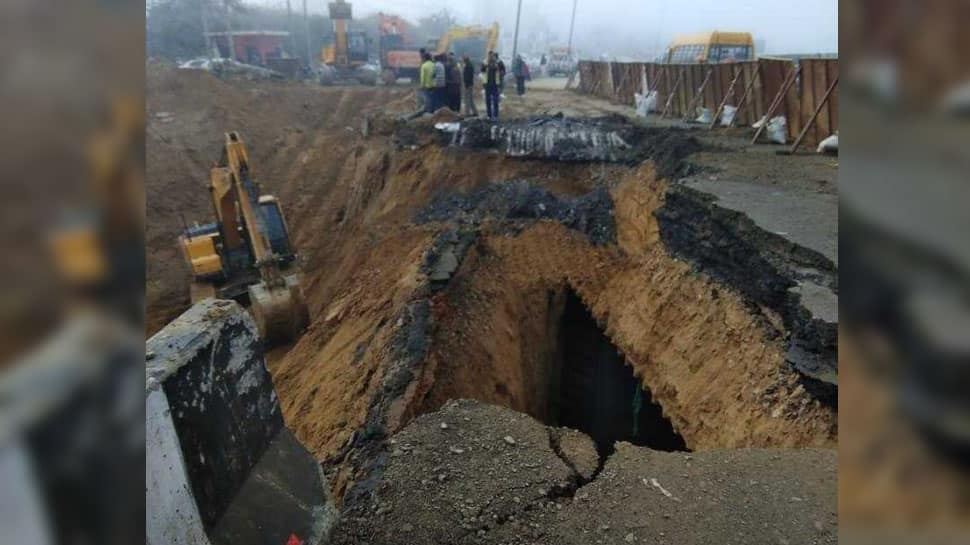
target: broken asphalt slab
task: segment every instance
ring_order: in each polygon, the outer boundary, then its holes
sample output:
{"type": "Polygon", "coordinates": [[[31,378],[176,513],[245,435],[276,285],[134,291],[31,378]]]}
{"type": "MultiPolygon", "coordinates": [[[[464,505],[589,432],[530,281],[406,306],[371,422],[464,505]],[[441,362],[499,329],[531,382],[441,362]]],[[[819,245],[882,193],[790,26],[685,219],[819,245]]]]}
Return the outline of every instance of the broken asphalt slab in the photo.
{"type": "Polygon", "coordinates": [[[592,441],[578,432],[546,427],[525,414],[468,400],[451,401],[439,411],[418,418],[388,442],[388,467],[370,497],[345,506],[343,517],[333,535],[333,543],[407,544],[468,543],[719,543],[779,543],[800,544],[837,542],[837,456],[834,450],[739,449],[689,453],[665,453],[621,443],[600,469],[590,471],[592,460],[599,460],[592,441]]]}
{"type": "Polygon", "coordinates": [[[672,185],[666,193],[664,205],[655,212],[665,246],[673,253],[693,263],[697,268],[735,289],[754,305],[777,314],[789,335],[786,361],[803,376],[806,388],[826,404],[837,405],[838,367],[838,271],[837,267],[838,195],[807,191],[796,187],[778,187],[736,181],[692,178],[672,185]]]}

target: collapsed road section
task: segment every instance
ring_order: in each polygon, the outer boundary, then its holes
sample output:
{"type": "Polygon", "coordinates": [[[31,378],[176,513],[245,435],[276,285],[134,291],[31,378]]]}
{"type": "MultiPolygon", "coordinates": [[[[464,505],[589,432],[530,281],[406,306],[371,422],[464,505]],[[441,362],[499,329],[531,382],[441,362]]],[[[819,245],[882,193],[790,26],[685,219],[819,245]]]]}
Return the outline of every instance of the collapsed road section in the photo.
{"type": "MultiPolygon", "coordinates": [[[[285,207],[294,242],[300,249],[311,325],[295,344],[274,350],[266,362],[286,428],[316,459],[341,516],[331,538],[339,543],[534,542],[743,541],[742,535],[769,542],[831,542],[834,538],[834,481],[837,405],[832,403],[835,338],[827,328],[837,316],[802,314],[812,307],[802,288],[810,282],[835,294],[836,261],[715,191],[717,173],[696,160],[709,146],[691,130],[642,128],[621,118],[574,119],[557,116],[488,123],[456,121],[442,115],[412,122],[371,114],[359,131],[348,120],[338,126],[286,131],[286,136],[252,152],[281,164],[263,178],[285,207]],[[751,520],[736,505],[753,506],[751,520]]],[[[230,512],[225,507],[198,515],[209,533],[230,512]]],[[[339,92],[340,102],[378,93],[361,89],[358,94],[339,92]]],[[[721,158],[728,162],[749,160],[728,150],[721,158]]]]}
{"type": "MultiPolygon", "coordinates": [[[[662,155],[675,158],[667,173],[690,172],[689,155],[701,146],[687,131],[667,130],[664,137],[626,127],[623,120],[610,119],[611,126],[644,162],[617,170],[587,185],[555,186],[547,179],[568,179],[590,162],[560,161],[556,155],[527,157],[496,140],[468,146],[459,140],[437,138],[431,125],[373,124],[368,144],[390,143],[390,149],[372,159],[382,170],[378,180],[356,179],[355,195],[367,195],[368,204],[334,204],[369,218],[393,205],[399,231],[392,236],[371,234],[370,252],[353,260],[356,279],[324,305],[311,332],[274,366],[288,422],[324,460],[336,493],[349,507],[368,502],[386,466],[388,437],[417,416],[442,408],[451,399],[471,398],[515,409],[550,425],[571,425],[594,437],[608,452],[617,439],[667,450],[705,450],[729,447],[829,447],[835,442],[835,411],[827,399],[804,385],[807,376],[789,364],[790,326],[775,319],[774,309],[695,263],[678,257],[667,233],[682,226],[664,211],[677,188],[655,169],[650,142],[679,142],[662,155]],[[486,160],[515,175],[468,184],[455,171],[473,172],[486,160]],[[566,356],[588,349],[596,364],[588,371],[566,356]],[[627,377],[594,374],[612,365],[626,370],[627,377]],[[576,339],[601,339],[602,347],[569,345],[576,339]],[[586,401],[589,414],[569,414],[573,405],[586,401]],[[423,184],[436,184],[436,177],[450,181],[426,192],[423,184]],[[415,192],[414,168],[426,173],[415,192]],[[633,428],[652,430],[649,438],[638,438],[633,428]],[[621,430],[608,431],[604,423],[617,421],[621,430]],[[624,400],[613,408],[597,400],[624,400]]],[[[576,131],[585,121],[555,118],[546,124],[529,121],[534,141],[545,141],[534,133],[546,126],[559,139],[564,122],[576,131]]],[[[752,283],[789,283],[777,269],[762,268],[747,277],[752,283]]],[[[737,223],[724,228],[758,230],[757,225],[737,223]]],[[[737,269],[747,267],[731,255],[724,258],[737,269]]],[[[574,141],[567,151],[574,157],[582,141],[574,141]]],[[[586,131],[600,130],[604,122],[595,120],[586,131]]],[[[447,130],[466,131],[464,122],[447,130]]]]}

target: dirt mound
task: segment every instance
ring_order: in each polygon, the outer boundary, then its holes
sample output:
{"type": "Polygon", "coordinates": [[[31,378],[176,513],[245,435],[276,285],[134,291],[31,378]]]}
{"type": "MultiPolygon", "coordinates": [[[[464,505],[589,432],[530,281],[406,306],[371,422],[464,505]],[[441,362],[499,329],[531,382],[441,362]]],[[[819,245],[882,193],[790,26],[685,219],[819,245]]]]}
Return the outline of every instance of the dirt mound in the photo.
{"type": "Polygon", "coordinates": [[[418,418],[388,442],[388,469],[366,500],[346,510],[332,537],[334,543],[417,544],[456,543],[625,543],[644,542],[701,543],[837,543],[836,455],[832,450],[759,450],[717,451],[693,454],[659,452],[624,444],[586,479],[576,469],[585,457],[596,456],[589,439],[572,431],[549,428],[532,419],[508,409],[462,400],[448,403],[439,411],[418,418]],[[563,432],[573,438],[569,450],[561,449],[557,438],[563,432]]]}

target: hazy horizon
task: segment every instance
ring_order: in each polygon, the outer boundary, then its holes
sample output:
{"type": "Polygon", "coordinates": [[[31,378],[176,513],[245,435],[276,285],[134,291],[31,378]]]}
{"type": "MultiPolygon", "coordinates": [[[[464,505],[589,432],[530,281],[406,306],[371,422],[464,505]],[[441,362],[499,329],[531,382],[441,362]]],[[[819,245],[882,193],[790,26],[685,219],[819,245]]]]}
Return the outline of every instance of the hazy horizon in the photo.
{"type": "MultiPolygon", "coordinates": [[[[604,0],[578,0],[573,45],[585,56],[650,56],[660,53],[675,34],[715,30],[748,31],[765,47],[758,54],[807,53],[838,53],[838,0],[810,0],[794,5],[773,0],[692,0],[670,1],[604,0]]],[[[355,19],[381,11],[403,16],[412,21],[447,8],[464,24],[489,24],[496,20],[501,26],[501,45],[511,47],[517,0],[362,0],[352,2],[355,19]]],[[[545,45],[566,45],[573,3],[568,0],[522,0],[522,9],[519,47],[524,50],[545,45]]],[[[326,14],[328,0],[307,0],[308,12],[326,14]]],[[[246,0],[246,3],[285,8],[287,0],[246,0]]],[[[291,0],[292,8],[298,13],[302,13],[302,0],[291,0]]]]}

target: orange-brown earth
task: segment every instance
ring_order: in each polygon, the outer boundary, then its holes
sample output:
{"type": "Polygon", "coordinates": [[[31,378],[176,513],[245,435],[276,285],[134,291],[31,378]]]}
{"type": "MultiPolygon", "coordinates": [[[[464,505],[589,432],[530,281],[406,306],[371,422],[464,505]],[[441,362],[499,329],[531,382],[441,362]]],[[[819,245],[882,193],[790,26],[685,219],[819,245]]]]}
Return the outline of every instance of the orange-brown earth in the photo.
{"type": "Polygon", "coordinates": [[[388,115],[410,109],[413,98],[401,88],[324,88],[296,83],[219,81],[208,74],[167,70],[148,74],[148,331],[156,329],[187,306],[187,274],[175,247],[180,211],[189,221],[209,217],[205,178],[208,165],[217,157],[223,130],[238,129],[248,141],[257,178],[281,198],[301,260],[312,325],[294,346],[272,352],[270,365],[287,424],[319,459],[330,459],[339,468],[333,484],[339,494],[363,473],[353,451],[362,436],[397,431],[415,416],[439,408],[449,399],[464,397],[504,405],[543,419],[549,396],[542,365],[548,365],[556,308],[548,302],[570,288],[579,296],[692,450],[749,446],[835,446],[837,413],[810,398],[784,364],[784,339],[773,331],[772,321],[744,303],[739,296],[669,255],[660,241],[653,211],[662,204],[666,185],[647,163],[638,167],[510,159],[495,153],[450,149],[433,142],[427,120],[411,123],[421,135],[413,142],[417,149],[398,146],[388,115]],[[518,234],[485,224],[444,291],[430,292],[422,265],[436,236],[449,225],[414,223],[415,213],[443,191],[466,191],[490,182],[526,178],[558,195],[577,196],[599,186],[608,186],[614,205],[617,245],[594,246],[583,234],[550,220],[529,223],[518,234]],[[402,390],[388,389],[386,382],[402,359],[401,341],[411,322],[410,303],[427,299],[431,310],[426,346],[402,390]],[[367,137],[360,128],[367,112],[376,120],[367,137]],[[172,112],[173,122],[154,117],[159,112],[172,112]]]}

